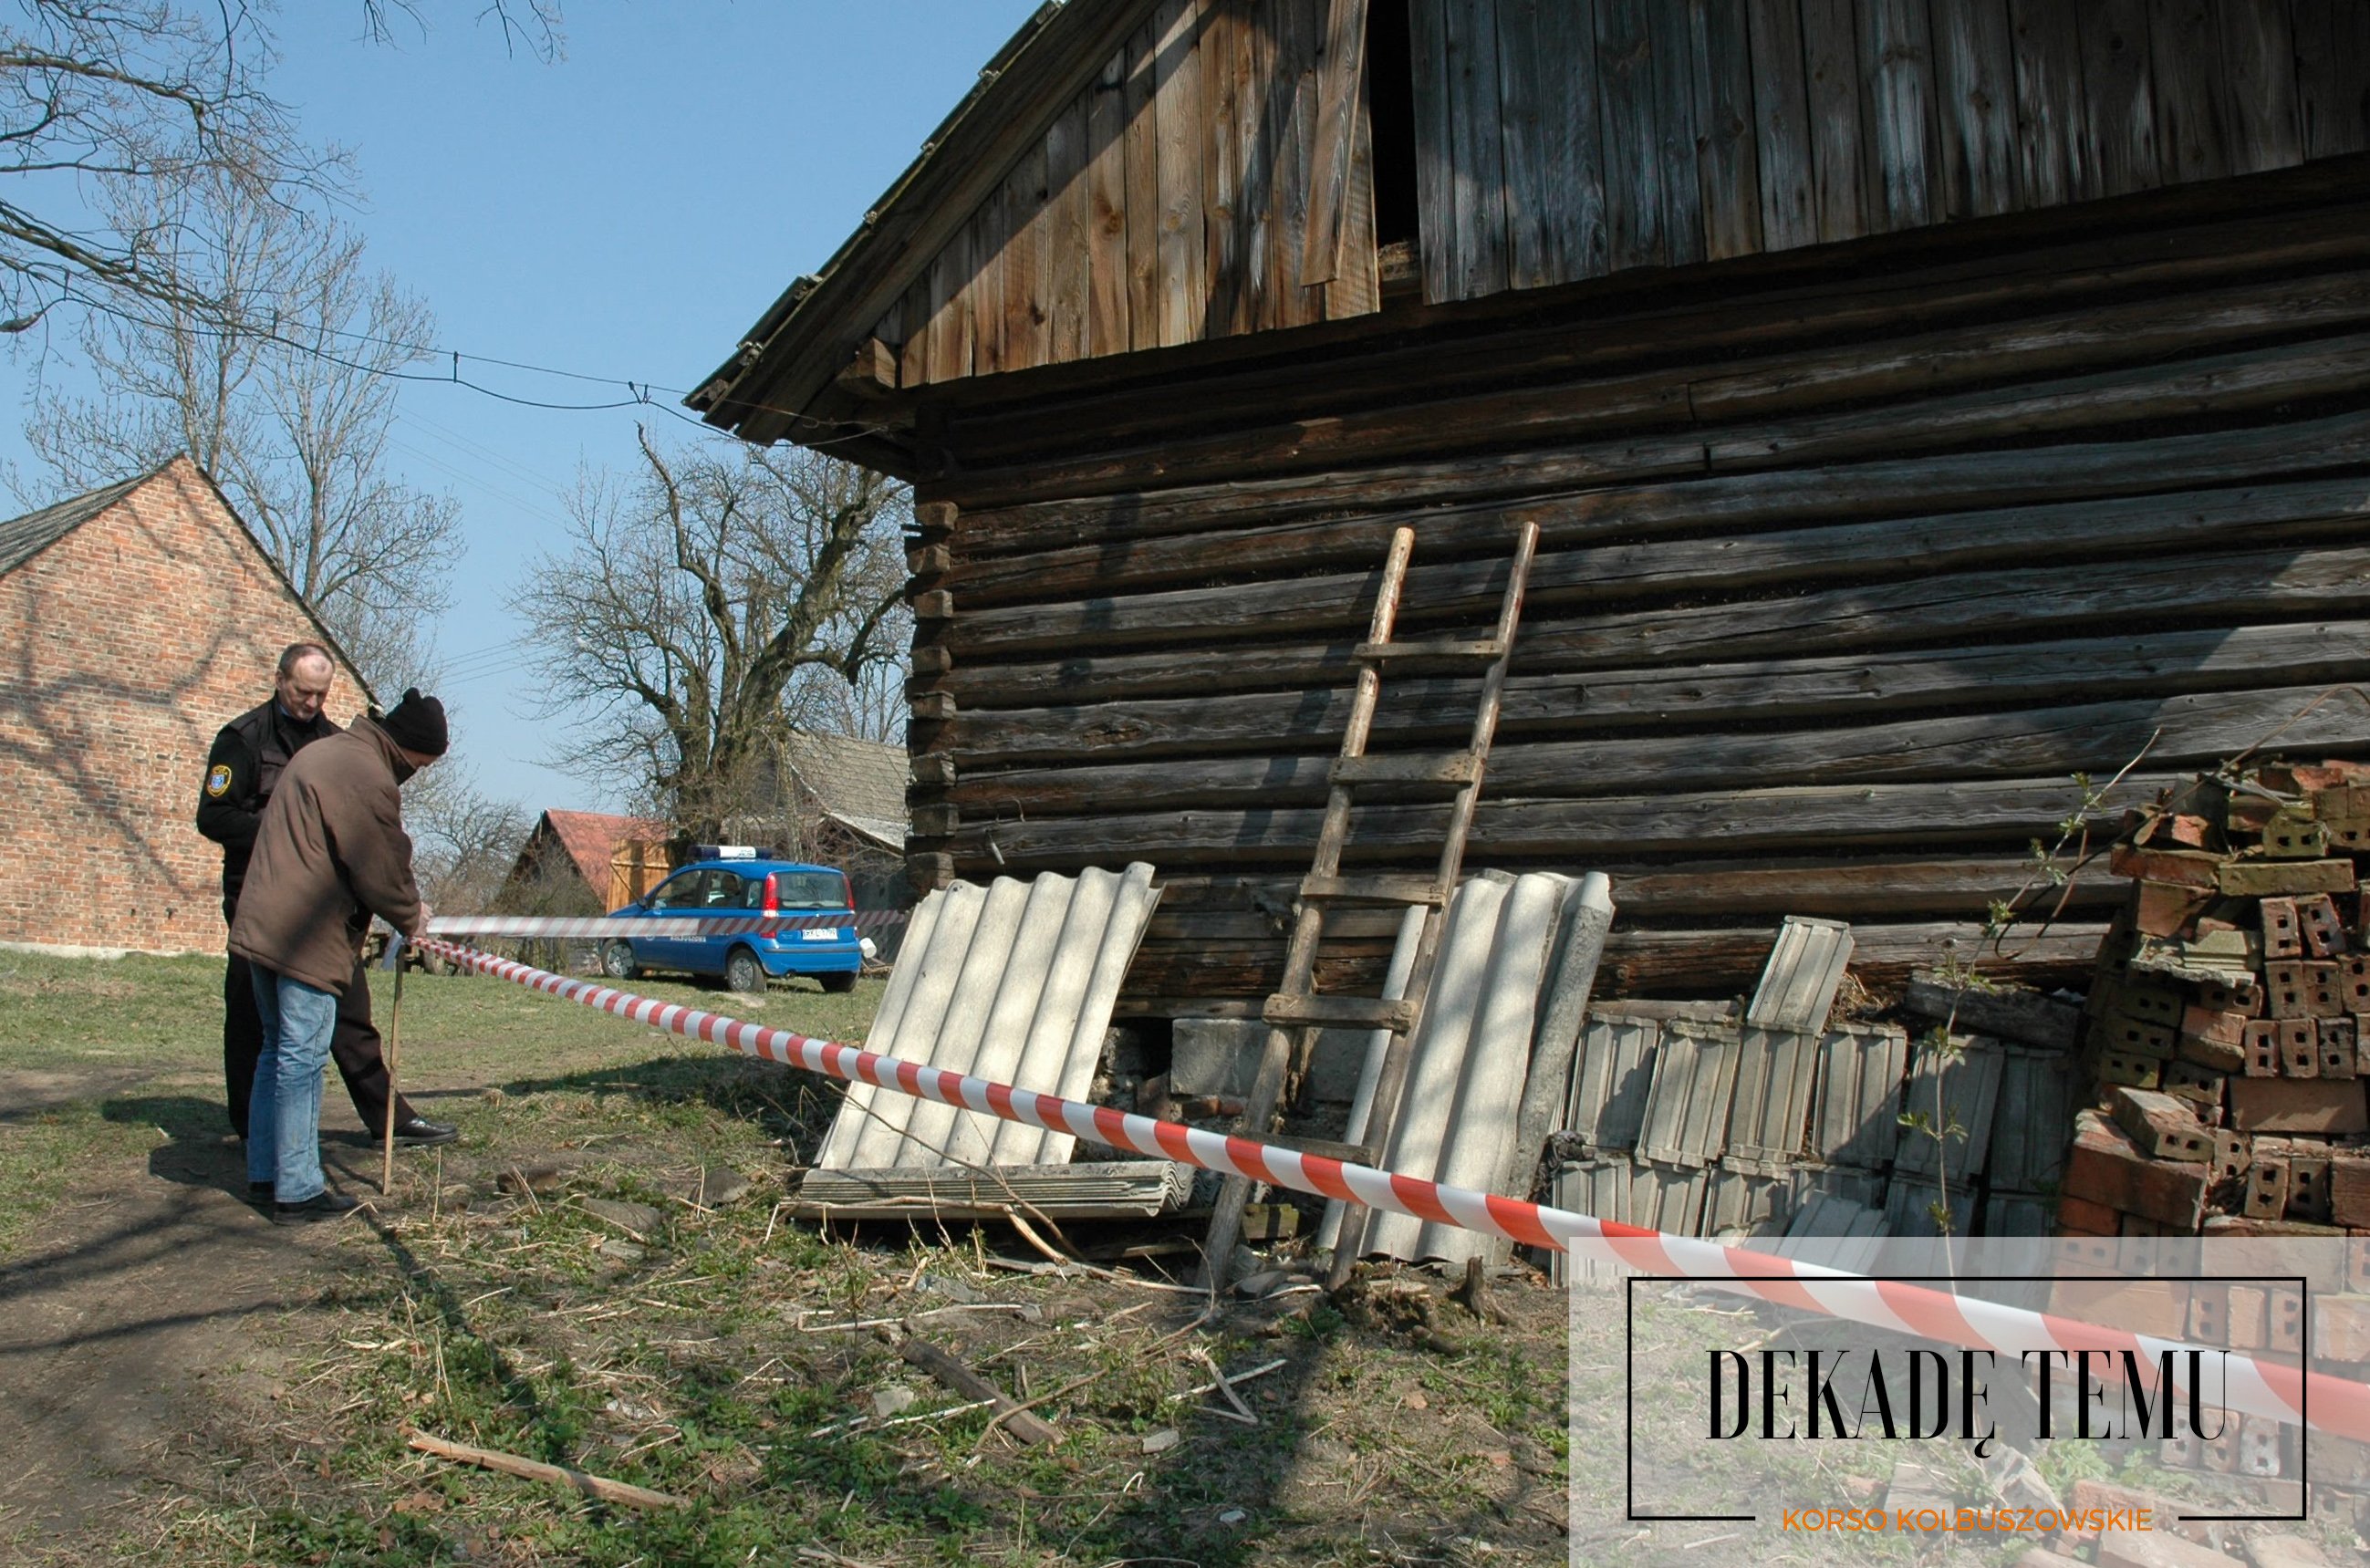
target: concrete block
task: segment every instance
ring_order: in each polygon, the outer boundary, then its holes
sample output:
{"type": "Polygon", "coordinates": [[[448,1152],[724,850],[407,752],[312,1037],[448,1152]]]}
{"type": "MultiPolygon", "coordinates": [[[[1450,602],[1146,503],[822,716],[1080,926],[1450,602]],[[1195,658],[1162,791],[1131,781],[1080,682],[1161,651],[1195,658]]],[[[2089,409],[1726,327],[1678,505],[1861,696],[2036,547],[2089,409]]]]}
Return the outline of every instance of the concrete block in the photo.
{"type": "Polygon", "coordinates": [[[1317,1101],[1347,1105],[1352,1101],[1364,1058],[1368,1032],[1353,1030],[1319,1030],[1310,1061],[1305,1093],[1308,1098],[1317,1101]]]}
{"type": "Polygon", "coordinates": [[[1257,1020],[1179,1018],[1172,1023],[1172,1051],[1169,1077],[1170,1092],[1179,1097],[1208,1096],[1239,1099],[1248,1096],[1264,1050],[1269,1026],[1257,1020]]]}
{"type": "MultiPolygon", "coordinates": [[[[1173,1021],[1169,1089],[1179,1098],[1209,1097],[1239,1100],[1249,1096],[1264,1048],[1268,1026],[1260,1020],[1182,1018],[1173,1021]]],[[[1346,1104],[1352,1101],[1363,1058],[1367,1032],[1360,1030],[1323,1030],[1317,1031],[1304,1095],[1316,1101],[1346,1104]]]]}

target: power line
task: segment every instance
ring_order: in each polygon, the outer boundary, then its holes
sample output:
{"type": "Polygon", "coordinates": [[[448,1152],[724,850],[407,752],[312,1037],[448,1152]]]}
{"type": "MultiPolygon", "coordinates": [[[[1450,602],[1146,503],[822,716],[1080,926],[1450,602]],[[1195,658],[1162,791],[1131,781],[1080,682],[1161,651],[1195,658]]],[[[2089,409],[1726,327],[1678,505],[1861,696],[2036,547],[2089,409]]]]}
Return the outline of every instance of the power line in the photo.
{"type": "MultiPolygon", "coordinates": [[[[715,432],[706,421],[651,396],[688,397],[688,390],[632,377],[585,373],[501,357],[414,343],[325,325],[306,328],[308,332],[390,348],[425,359],[444,358],[451,367],[444,375],[362,363],[281,331],[276,312],[270,329],[232,329],[201,323],[161,321],[116,306],[111,313],[155,330],[214,337],[247,335],[275,343],[362,375],[419,384],[453,386],[512,405],[554,411],[605,411],[639,407],[655,409],[706,433],[715,432]],[[623,389],[628,396],[603,402],[567,402],[529,398],[494,388],[460,375],[463,362],[623,389]]],[[[888,426],[867,422],[833,435],[800,443],[815,450],[887,432],[888,426]]],[[[738,402],[746,410],[804,420],[804,411],[762,403],[738,402]]]]}

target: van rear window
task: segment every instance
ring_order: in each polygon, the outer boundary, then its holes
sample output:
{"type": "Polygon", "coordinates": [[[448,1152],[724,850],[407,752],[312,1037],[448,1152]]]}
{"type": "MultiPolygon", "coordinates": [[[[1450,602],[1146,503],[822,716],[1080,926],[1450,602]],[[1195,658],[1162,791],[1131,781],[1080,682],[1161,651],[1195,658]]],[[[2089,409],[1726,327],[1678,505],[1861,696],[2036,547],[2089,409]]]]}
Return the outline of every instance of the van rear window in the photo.
{"type": "MultiPolygon", "coordinates": [[[[818,909],[834,910],[845,907],[845,882],[836,872],[774,872],[779,907],[783,909],[818,909]]],[[[751,904],[755,905],[763,885],[763,877],[753,881],[751,904]]]]}

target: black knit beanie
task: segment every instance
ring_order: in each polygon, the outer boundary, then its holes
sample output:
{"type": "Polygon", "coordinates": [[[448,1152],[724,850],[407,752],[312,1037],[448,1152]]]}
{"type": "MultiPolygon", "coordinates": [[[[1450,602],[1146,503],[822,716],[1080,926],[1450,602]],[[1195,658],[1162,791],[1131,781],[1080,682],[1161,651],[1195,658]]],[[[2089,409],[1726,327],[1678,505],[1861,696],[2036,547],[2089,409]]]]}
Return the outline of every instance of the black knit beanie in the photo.
{"type": "Polygon", "coordinates": [[[416,687],[407,689],[401,700],[377,721],[380,726],[396,744],[406,750],[434,757],[443,755],[449,744],[446,716],[442,703],[434,698],[423,696],[416,687]]]}

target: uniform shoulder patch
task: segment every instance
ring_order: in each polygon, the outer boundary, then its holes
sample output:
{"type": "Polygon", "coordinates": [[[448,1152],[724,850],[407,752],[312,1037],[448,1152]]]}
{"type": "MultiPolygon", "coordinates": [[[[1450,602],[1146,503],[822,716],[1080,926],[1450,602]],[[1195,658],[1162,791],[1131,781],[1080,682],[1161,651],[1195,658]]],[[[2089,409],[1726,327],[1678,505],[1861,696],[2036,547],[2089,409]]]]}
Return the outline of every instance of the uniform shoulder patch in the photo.
{"type": "Polygon", "coordinates": [[[205,790],[209,797],[219,798],[225,793],[232,780],[232,768],[227,763],[214,765],[209,768],[205,782],[205,790]]]}

